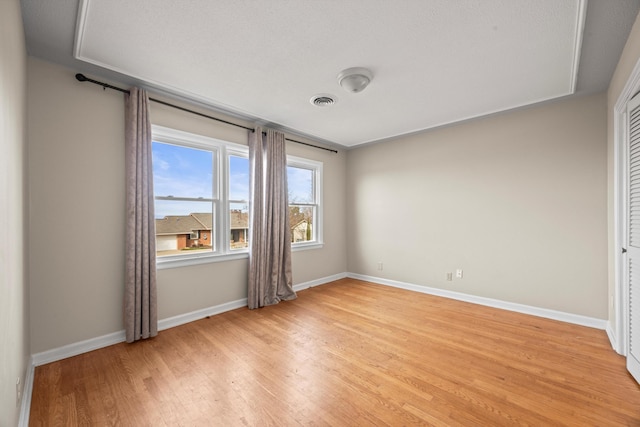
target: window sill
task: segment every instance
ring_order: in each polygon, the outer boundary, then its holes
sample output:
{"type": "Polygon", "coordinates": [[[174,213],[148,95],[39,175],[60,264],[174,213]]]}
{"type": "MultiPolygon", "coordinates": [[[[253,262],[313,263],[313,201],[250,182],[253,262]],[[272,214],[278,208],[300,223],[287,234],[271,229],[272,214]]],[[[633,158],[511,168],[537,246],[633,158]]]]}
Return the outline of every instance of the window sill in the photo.
{"type": "Polygon", "coordinates": [[[243,259],[248,259],[249,255],[247,250],[242,252],[226,254],[202,254],[189,256],[189,255],[168,256],[164,257],[156,258],[156,266],[157,270],[175,268],[203,264],[236,260],[243,259]]]}
{"type": "Polygon", "coordinates": [[[292,252],[293,252],[316,249],[322,249],[323,247],[323,243],[321,242],[311,242],[307,243],[301,243],[293,244],[291,247],[292,252]]]}
{"type": "MultiPolygon", "coordinates": [[[[224,254],[208,254],[168,256],[156,258],[156,269],[158,270],[176,268],[210,263],[230,261],[242,259],[248,259],[249,255],[248,251],[243,251],[238,253],[224,254]]],[[[323,248],[323,243],[313,242],[308,243],[299,243],[292,246],[291,250],[294,252],[317,249],[323,248]]]]}

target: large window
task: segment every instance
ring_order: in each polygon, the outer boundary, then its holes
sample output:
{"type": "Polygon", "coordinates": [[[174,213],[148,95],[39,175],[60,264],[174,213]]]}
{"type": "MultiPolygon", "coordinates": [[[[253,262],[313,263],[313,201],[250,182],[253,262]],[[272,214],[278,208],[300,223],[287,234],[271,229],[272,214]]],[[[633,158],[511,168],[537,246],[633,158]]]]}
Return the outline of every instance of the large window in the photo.
{"type": "Polygon", "coordinates": [[[156,233],[156,254],[160,263],[208,258],[214,256],[233,256],[247,251],[249,232],[249,168],[247,147],[197,135],[154,126],[152,143],[156,233]]]}
{"type": "MultiPolygon", "coordinates": [[[[153,126],[153,171],[156,231],[156,253],[159,267],[183,265],[246,256],[249,246],[249,172],[248,147],[157,126],[153,126]]],[[[292,249],[302,249],[315,247],[322,242],[320,190],[322,163],[294,157],[288,157],[289,210],[292,235],[292,249]]]]}

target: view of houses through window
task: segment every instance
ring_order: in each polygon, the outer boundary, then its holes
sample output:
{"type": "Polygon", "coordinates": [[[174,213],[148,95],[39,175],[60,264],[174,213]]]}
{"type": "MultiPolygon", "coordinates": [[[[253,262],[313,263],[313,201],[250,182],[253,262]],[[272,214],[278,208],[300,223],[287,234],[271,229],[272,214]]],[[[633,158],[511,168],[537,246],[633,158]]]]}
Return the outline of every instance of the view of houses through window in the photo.
{"type": "MultiPolygon", "coordinates": [[[[222,255],[247,250],[249,243],[249,161],[246,147],[192,135],[173,131],[159,131],[154,127],[154,140],[152,144],[156,234],[156,252],[159,257],[206,253],[222,255]]],[[[306,163],[304,159],[289,160],[287,170],[290,226],[293,245],[318,241],[316,227],[318,212],[317,166],[306,163]]]]}
{"type": "Polygon", "coordinates": [[[314,170],[307,168],[288,165],[287,170],[287,178],[289,186],[288,198],[289,200],[289,216],[292,242],[294,243],[311,241],[315,240],[314,233],[314,219],[316,215],[316,193],[314,183],[314,170]]]}

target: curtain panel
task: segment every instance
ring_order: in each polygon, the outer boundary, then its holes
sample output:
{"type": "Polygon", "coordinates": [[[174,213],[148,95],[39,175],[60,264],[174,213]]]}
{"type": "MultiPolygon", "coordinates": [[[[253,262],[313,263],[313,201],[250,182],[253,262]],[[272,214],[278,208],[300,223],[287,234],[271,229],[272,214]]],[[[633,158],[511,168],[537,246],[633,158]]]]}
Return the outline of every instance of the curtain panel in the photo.
{"type": "Polygon", "coordinates": [[[275,304],[283,300],[291,300],[297,298],[292,286],[291,249],[291,232],[289,224],[289,218],[285,140],[283,133],[268,129],[264,136],[261,127],[256,127],[255,131],[249,135],[249,152],[251,183],[251,241],[249,261],[248,296],[248,307],[252,309],[275,304]]]}
{"type": "Polygon", "coordinates": [[[152,163],[152,145],[151,126],[149,115],[148,97],[145,91],[137,88],[131,88],[129,94],[125,96],[125,131],[126,191],[126,224],[124,318],[127,343],[157,335],[156,255],[152,163]]]}

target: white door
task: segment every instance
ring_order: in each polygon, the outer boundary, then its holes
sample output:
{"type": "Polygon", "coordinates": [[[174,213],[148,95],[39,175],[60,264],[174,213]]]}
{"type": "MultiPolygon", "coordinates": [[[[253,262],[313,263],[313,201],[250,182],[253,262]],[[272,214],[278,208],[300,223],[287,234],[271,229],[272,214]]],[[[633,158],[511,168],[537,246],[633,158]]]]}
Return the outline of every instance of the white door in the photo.
{"type": "Polygon", "coordinates": [[[627,368],[636,380],[640,383],[640,95],[636,95],[628,104],[627,108],[628,116],[628,138],[629,144],[628,163],[628,243],[627,247],[629,295],[628,317],[629,349],[627,356],[627,368]]]}

